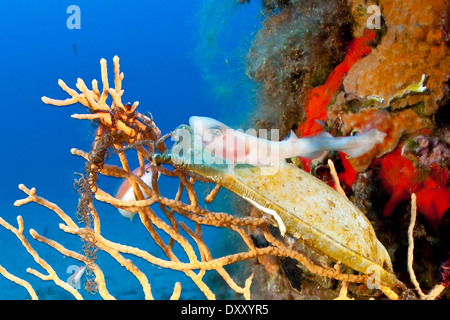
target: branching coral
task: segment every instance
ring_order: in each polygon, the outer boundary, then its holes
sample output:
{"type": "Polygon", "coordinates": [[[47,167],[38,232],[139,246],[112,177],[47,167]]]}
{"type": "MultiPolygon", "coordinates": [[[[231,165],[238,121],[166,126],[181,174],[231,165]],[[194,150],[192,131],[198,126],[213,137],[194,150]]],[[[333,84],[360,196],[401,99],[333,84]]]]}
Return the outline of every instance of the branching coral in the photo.
{"type": "MultiPolygon", "coordinates": [[[[184,170],[175,166],[171,168],[151,163],[151,170],[167,177],[178,179],[179,187],[174,199],[165,197],[159,192],[158,179],[153,179],[151,186],[146,185],[139,177],[131,172],[126,152],[131,148],[136,149],[138,161],[143,171],[151,153],[167,150],[164,141],[169,135],[162,136],[152,119],[137,112],[137,101],[132,105],[122,103],[122,81],[124,76],[119,70],[119,58],[114,56],[114,88],[109,88],[106,61],[101,59],[102,91],[98,89],[97,81],[92,81],[92,89],[88,89],[82,80],[78,78],[77,85],[80,93],[70,88],[61,80],[58,85],[72,97],[65,100],[55,100],[43,96],[43,103],[62,106],[80,103],[90,110],[90,114],[73,114],[73,118],[93,120],[98,124],[95,140],[89,153],[76,149],[71,150],[72,154],[84,158],[86,174],[78,182],[81,197],[77,216],[79,224],[56,205],[36,195],[36,190],[20,185],[20,189],[28,196],[24,199],[16,201],[15,205],[19,206],[32,202],[46,207],[58,215],[62,222],[59,226],[64,233],[75,235],[84,242],[84,255],[66,248],[57,242],[30,230],[32,238],[46,244],[65,256],[73,258],[86,264],[92,276],[87,285],[89,290],[98,292],[105,299],[115,298],[108,290],[103,272],[95,261],[95,253],[99,250],[108,254],[135,277],[141,285],[146,299],[152,299],[151,276],[141,271],[131,259],[124,256],[138,257],[156,266],[179,271],[188,276],[208,299],[215,299],[216,295],[203,279],[207,270],[214,270],[220,275],[232,290],[248,299],[251,295],[252,273],[240,286],[223,267],[238,262],[268,256],[291,258],[298,262],[313,274],[346,282],[365,283],[369,276],[343,273],[337,268],[317,264],[298,251],[294,250],[287,240],[279,240],[270,233],[267,220],[259,214],[245,217],[238,217],[222,212],[213,212],[203,208],[194,187],[196,180],[184,170]],[[124,209],[138,213],[141,222],[157,245],[162,249],[167,259],[163,259],[137,247],[124,245],[105,238],[101,233],[101,222],[94,205],[94,199],[124,209]],[[226,228],[236,233],[243,241],[247,250],[215,258],[201,236],[204,225],[226,228]],[[136,201],[120,201],[100,188],[98,175],[128,179],[134,191],[136,201]],[[258,230],[267,242],[266,246],[256,246],[250,235],[250,230],[258,230]],[[116,152],[122,167],[105,163],[108,154],[116,152]],[[175,243],[183,249],[183,255],[175,254],[173,248],[175,243]],[[185,190],[188,197],[188,203],[180,200],[185,190]],[[181,218],[191,220],[193,224],[184,223],[181,218]],[[111,95],[112,103],[108,106],[107,99],[111,95]],[[170,239],[167,243],[163,240],[166,236],[170,239]]],[[[61,279],[47,262],[43,260],[31,246],[24,234],[23,218],[18,217],[18,229],[2,219],[0,224],[16,235],[36,262],[46,269],[48,276],[31,269],[27,271],[44,280],[52,281],[78,299],[82,298],[80,293],[61,279]]],[[[1,268],[0,273],[9,279],[27,288],[32,298],[37,297],[30,285],[1,268]]],[[[218,185],[206,198],[206,202],[211,202],[220,190],[218,185]]],[[[176,283],[171,298],[180,298],[180,284],[176,283]]]]}

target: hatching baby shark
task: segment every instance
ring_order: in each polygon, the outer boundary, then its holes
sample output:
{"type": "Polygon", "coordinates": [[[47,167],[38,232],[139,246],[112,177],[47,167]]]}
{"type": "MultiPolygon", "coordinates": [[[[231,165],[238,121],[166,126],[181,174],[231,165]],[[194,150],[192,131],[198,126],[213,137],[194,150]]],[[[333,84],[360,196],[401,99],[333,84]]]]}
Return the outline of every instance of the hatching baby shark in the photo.
{"type": "Polygon", "coordinates": [[[371,130],[359,135],[344,137],[333,137],[329,132],[323,132],[314,136],[303,138],[298,138],[292,130],[290,134],[287,138],[281,141],[273,141],[256,137],[256,130],[254,135],[245,133],[241,130],[235,130],[212,118],[193,116],[189,118],[189,123],[193,130],[195,135],[201,138],[202,147],[206,151],[214,156],[217,164],[217,159],[224,160],[226,164],[248,164],[256,166],[278,166],[284,163],[285,159],[298,156],[311,159],[319,157],[326,151],[341,151],[354,158],[358,157],[368,152],[377,144],[382,143],[386,134],[376,129],[371,130]]]}

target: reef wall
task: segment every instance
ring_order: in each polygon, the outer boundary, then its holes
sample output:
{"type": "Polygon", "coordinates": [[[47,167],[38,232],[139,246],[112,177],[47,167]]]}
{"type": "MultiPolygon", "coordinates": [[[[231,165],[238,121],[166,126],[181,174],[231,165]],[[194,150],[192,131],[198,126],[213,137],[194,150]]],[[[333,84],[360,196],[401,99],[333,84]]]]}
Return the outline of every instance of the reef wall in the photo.
{"type": "MultiPolygon", "coordinates": [[[[352,159],[341,153],[331,153],[328,157],[334,160],[343,187],[354,203],[366,212],[400,269],[406,273],[406,258],[405,239],[409,209],[408,202],[413,192],[417,193],[417,204],[419,215],[416,235],[424,256],[414,267],[422,271],[422,281],[428,287],[447,263],[450,256],[448,239],[450,198],[449,184],[450,127],[448,122],[450,65],[449,44],[449,1],[358,1],[286,1],[266,0],[261,3],[267,15],[254,39],[247,56],[247,75],[259,84],[257,109],[252,113],[252,120],[258,128],[281,128],[281,138],[293,128],[300,137],[327,131],[336,136],[357,134],[375,128],[387,134],[385,140],[364,156],[352,159]]],[[[310,160],[300,159],[303,168],[332,185],[325,159],[310,160]]],[[[282,270],[271,266],[270,270],[282,270]]]]}

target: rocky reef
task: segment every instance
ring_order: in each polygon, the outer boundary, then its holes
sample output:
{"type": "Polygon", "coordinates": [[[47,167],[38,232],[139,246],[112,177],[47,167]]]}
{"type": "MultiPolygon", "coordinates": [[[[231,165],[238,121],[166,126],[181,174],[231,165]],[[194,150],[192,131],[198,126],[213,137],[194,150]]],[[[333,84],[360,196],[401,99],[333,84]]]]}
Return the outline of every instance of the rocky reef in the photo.
{"type": "Polygon", "coordinates": [[[345,78],[344,83],[344,91],[360,97],[366,97],[375,94],[386,99],[394,96],[399,91],[418,81],[423,73],[428,75],[426,85],[429,90],[427,95],[412,95],[389,105],[394,110],[414,106],[416,111],[422,116],[430,116],[436,113],[446,93],[448,80],[448,72],[450,68],[450,57],[448,53],[448,42],[445,37],[445,20],[448,13],[449,1],[380,1],[379,5],[386,25],[386,31],[379,45],[364,59],[356,63],[345,78]]]}
{"type": "MultiPolygon", "coordinates": [[[[348,196],[370,218],[380,240],[388,249],[393,260],[394,268],[403,282],[410,283],[406,266],[407,236],[411,193],[417,194],[417,210],[419,214],[414,234],[421,257],[414,261],[414,270],[420,275],[419,283],[429,290],[438,279],[445,278],[450,253],[448,236],[450,199],[449,182],[450,126],[448,122],[450,65],[449,44],[449,1],[381,1],[370,3],[358,0],[340,1],[313,1],[265,0],[262,5],[267,15],[247,55],[247,75],[261,85],[258,94],[258,107],[253,114],[253,120],[257,127],[282,129],[281,138],[293,128],[299,136],[308,136],[325,130],[336,136],[358,134],[375,128],[387,134],[385,140],[364,156],[352,159],[341,153],[331,153],[327,156],[335,162],[340,180],[348,196]],[[375,5],[379,12],[379,27],[369,28],[368,20],[374,18],[369,5],[375,5]]],[[[259,259],[260,263],[269,274],[261,278],[261,297],[268,298],[267,291],[274,292],[272,297],[287,298],[317,299],[337,295],[338,288],[331,283],[325,284],[304,274],[301,281],[290,276],[293,266],[285,259],[259,259]],[[289,278],[288,284],[279,278],[289,278]]],[[[312,160],[301,159],[300,166],[331,185],[331,176],[321,173],[329,171],[325,159],[312,160]]],[[[351,297],[363,298],[369,293],[360,287],[350,287],[351,297]]]]}
{"type": "Polygon", "coordinates": [[[264,21],[262,27],[258,32],[247,55],[247,73],[249,77],[261,85],[255,119],[259,127],[272,127],[281,128],[281,135],[285,135],[293,127],[298,126],[306,120],[305,107],[308,90],[322,84],[326,79],[329,73],[344,59],[348,44],[352,36],[352,18],[345,0],[337,1],[284,1],[277,3],[269,1],[264,2],[265,9],[271,12],[264,21]]]}

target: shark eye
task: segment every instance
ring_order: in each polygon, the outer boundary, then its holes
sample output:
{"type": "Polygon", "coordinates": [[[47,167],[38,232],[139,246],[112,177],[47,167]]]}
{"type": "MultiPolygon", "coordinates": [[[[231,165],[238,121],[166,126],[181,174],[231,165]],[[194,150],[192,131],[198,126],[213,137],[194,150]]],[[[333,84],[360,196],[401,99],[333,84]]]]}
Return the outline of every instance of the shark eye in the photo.
{"type": "Polygon", "coordinates": [[[221,130],[218,128],[212,128],[210,129],[209,130],[210,134],[213,136],[221,136],[222,134],[222,130],[221,130]]]}

